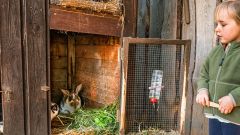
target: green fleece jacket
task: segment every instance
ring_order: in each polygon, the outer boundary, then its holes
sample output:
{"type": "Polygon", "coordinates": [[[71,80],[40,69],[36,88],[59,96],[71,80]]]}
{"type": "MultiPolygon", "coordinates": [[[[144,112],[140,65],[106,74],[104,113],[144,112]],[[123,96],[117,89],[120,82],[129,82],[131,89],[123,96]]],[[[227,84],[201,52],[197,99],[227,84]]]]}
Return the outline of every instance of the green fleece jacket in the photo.
{"type": "Polygon", "coordinates": [[[198,90],[202,88],[204,88],[208,90],[210,101],[217,103],[220,98],[224,96],[230,95],[235,103],[236,106],[231,113],[227,114],[224,114],[220,112],[217,108],[207,107],[204,108],[204,112],[207,113],[211,114],[216,115],[222,118],[230,121],[234,123],[240,124],[240,42],[231,42],[228,51],[225,51],[222,45],[219,45],[214,48],[210,53],[203,65],[200,72],[200,77],[198,81],[198,90]]]}

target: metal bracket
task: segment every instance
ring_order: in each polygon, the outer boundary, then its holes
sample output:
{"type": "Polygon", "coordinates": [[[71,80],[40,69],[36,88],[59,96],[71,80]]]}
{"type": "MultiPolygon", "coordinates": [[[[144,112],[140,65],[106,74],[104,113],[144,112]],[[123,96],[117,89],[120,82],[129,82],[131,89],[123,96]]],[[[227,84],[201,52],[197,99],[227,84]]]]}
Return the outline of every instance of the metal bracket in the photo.
{"type": "Polygon", "coordinates": [[[4,101],[9,102],[13,99],[12,98],[11,94],[12,96],[12,90],[4,90],[6,91],[1,90],[0,93],[3,93],[4,94],[3,98],[4,96],[4,99],[7,99],[4,101]]]}
{"type": "Polygon", "coordinates": [[[41,90],[46,92],[50,90],[50,87],[48,86],[41,86],[41,90]]]}
{"type": "Polygon", "coordinates": [[[124,48],[120,48],[120,54],[121,60],[124,60],[124,48]]]}

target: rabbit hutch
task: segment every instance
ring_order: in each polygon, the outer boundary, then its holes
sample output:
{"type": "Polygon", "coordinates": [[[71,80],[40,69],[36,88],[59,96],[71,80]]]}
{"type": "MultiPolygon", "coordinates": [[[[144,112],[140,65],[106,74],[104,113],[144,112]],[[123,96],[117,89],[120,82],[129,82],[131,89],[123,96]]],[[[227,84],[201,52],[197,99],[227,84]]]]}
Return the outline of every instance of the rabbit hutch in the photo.
{"type": "Polygon", "coordinates": [[[87,0],[22,0],[18,1],[0,0],[0,51],[1,81],[0,134],[9,135],[48,135],[101,134],[126,134],[133,135],[137,134],[188,135],[207,135],[207,122],[202,113],[202,108],[195,103],[196,87],[196,82],[201,64],[215,43],[213,16],[214,9],[221,0],[204,1],[200,0],[191,1],[187,0],[87,0]],[[57,112],[62,108],[66,109],[69,114],[65,115],[59,114],[51,120],[52,112],[57,112]],[[64,105],[77,110],[73,112],[64,105]],[[73,97],[68,93],[76,92],[73,97]]]}

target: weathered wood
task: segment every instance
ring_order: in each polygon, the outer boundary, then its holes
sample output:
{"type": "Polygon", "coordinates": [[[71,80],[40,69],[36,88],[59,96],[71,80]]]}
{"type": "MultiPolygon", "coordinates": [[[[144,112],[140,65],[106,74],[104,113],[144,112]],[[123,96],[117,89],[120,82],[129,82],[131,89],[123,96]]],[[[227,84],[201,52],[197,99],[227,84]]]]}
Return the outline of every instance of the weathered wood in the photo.
{"type": "Polygon", "coordinates": [[[49,92],[41,91],[41,86],[49,86],[49,71],[47,63],[48,63],[48,40],[49,42],[48,35],[48,0],[29,0],[27,1],[23,1],[22,6],[23,6],[22,11],[23,13],[22,18],[24,19],[22,23],[25,28],[22,28],[24,37],[23,37],[23,47],[25,62],[24,60],[25,83],[26,81],[25,88],[25,92],[26,98],[25,96],[26,122],[26,134],[31,135],[29,134],[39,135],[48,134],[50,133],[49,113],[50,110],[48,110],[49,106],[49,92]]]}
{"type": "Polygon", "coordinates": [[[195,102],[195,97],[197,93],[196,86],[196,82],[199,75],[200,68],[204,60],[213,46],[214,38],[214,32],[213,13],[217,2],[216,0],[212,1],[205,1],[197,0],[196,2],[192,1],[189,1],[191,23],[188,26],[184,21],[183,25],[183,29],[182,33],[183,35],[183,39],[191,39],[192,41],[192,46],[190,66],[190,73],[189,78],[191,78],[191,83],[189,86],[188,97],[188,101],[192,101],[191,102],[187,102],[187,108],[185,109],[189,110],[187,113],[186,122],[185,120],[186,127],[192,129],[188,132],[185,133],[188,135],[204,135],[208,134],[208,120],[204,117],[202,107],[195,102]],[[204,25],[203,23],[200,22],[205,21],[204,25]]]}
{"type": "MultiPolygon", "coordinates": [[[[189,1],[190,15],[190,23],[188,24],[184,21],[186,21],[183,17],[182,29],[182,39],[190,39],[191,41],[191,48],[189,69],[188,82],[189,80],[188,87],[188,91],[186,92],[187,96],[186,109],[184,124],[185,124],[185,129],[182,129],[186,132],[183,134],[187,135],[191,135],[191,131],[193,127],[192,126],[192,113],[194,101],[194,92],[192,78],[194,68],[195,64],[195,42],[196,36],[195,38],[196,26],[195,28],[196,20],[196,15],[195,17],[196,10],[196,6],[194,1],[189,1]]],[[[184,17],[185,15],[182,16],[184,17]]],[[[198,116],[193,116],[196,117],[198,116]]]]}
{"type": "Polygon", "coordinates": [[[189,85],[191,89],[191,83],[191,82],[189,78],[190,74],[191,76],[190,67],[191,67],[190,64],[191,60],[190,62],[191,56],[190,58],[191,50],[191,40],[188,40],[185,45],[184,52],[184,54],[183,63],[180,63],[184,65],[183,68],[183,78],[178,78],[181,80],[183,80],[183,84],[181,84],[183,91],[181,93],[182,97],[181,98],[181,110],[179,115],[180,119],[180,133],[183,135],[188,135],[189,132],[190,134],[191,128],[189,124],[188,126],[189,121],[187,120],[191,119],[192,113],[192,112],[187,110],[188,108],[188,102],[191,102],[191,100],[188,100],[192,98],[192,95],[188,93],[193,92],[191,90],[189,91],[189,85]]]}
{"type": "Polygon", "coordinates": [[[67,69],[67,57],[52,56],[51,57],[51,66],[52,70],[57,69],[67,69]]]}
{"type": "Polygon", "coordinates": [[[60,103],[62,96],[62,92],[59,90],[63,89],[67,89],[67,81],[68,63],[68,59],[67,54],[68,48],[67,50],[68,44],[68,38],[67,34],[58,32],[53,30],[51,32],[50,55],[51,61],[51,100],[56,103],[60,103]]]}
{"type": "Polygon", "coordinates": [[[124,57],[121,58],[122,62],[121,64],[122,68],[121,85],[121,106],[120,110],[121,108],[120,120],[120,124],[119,131],[120,135],[124,135],[125,134],[126,126],[126,101],[127,97],[126,99],[127,90],[126,92],[127,88],[127,78],[128,62],[128,55],[129,43],[127,38],[123,38],[123,45],[124,49],[122,53],[124,54],[124,57]]]}
{"type": "Polygon", "coordinates": [[[188,25],[190,22],[190,15],[189,4],[189,0],[183,0],[184,12],[185,17],[185,21],[188,25]]]}
{"type": "Polygon", "coordinates": [[[50,11],[50,29],[51,29],[76,32],[85,33],[86,33],[115,36],[120,37],[121,35],[122,22],[121,21],[120,16],[99,15],[98,15],[82,13],[81,12],[76,10],[66,9],[55,6],[51,6],[50,11]]]}
{"type": "Polygon", "coordinates": [[[66,81],[67,83],[67,69],[55,69],[51,71],[51,77],[52,81],[66,81]]]}
{"type": "Polygon", "coordinates": [[[149,37],[149,33],[150,21],[150,1],[144,0],[140,1],[138,1],[138,7],[137,11],[138,9],[137,24],[137,37],[144,38],[149,37]]]}
{"type": "Polygon", "coordinates": [[[124,20],[124,31],[123,36],[126,37],[135,37],[136,35],[136,27],[137,23],[136,25],[137,11],[137,0],[123,0],[125,17],[124,20]]]}
{"type": "Polygon", "coordinates": [[[67,48],[68,40],[67,35],[59,33],[57,33],[51,30],[51,43],[50,41],[51,46],[50,44],[51,48],[50,46],[51,52],[50,50],[51,54],[51,58],[54,57],[52,58],[60,57],[58,58],[62,57],[66,57],[67,59],[67,48]]]}
{"type": "Polygon", "coordinates": [[[160,0],[155,1],[157,0],[150,0],[150,19],[149,36],[151,38],[160,38],[161,36],[162,27],[164,12],[163,13],[164,5],[162,0],[158,1],[160,0]]]}
{"type": "MultiPolygon", "coordinates": [[[[214,40],[214,19],[213,21],[214,15],[214,11],[216,4],[216,0],[202,2],[204,1],[197,0],[196,3],[196,18],[197,16],[196,29],[198,30],[196,34],[196,56],[195,67],[193,77],[193,86],[196,86],[196,81],[199,76],[200,69],[203,62],[208,54],[212,48],[214,40]],[[199,23],[205,20],[212,20],[205,23],[199,23]],[[203,36],[200,35],[205,35],[203,36]]],[[[206,135],[208,130],[208,120],[204,117],[202,112],[203,108],[199,105],[194,102],[193,107],[192,125],[192,129],[191,134],[196,135],[206,135]]],[[[195,91],[194,92],[194,97],[197,93],[196,87],[193,87],[195,91]]],[[[195,96],[193,100],[195,101],[195,96]]]]}
{"type": "MultiPolygon", "coordinates": [[[[176,0],[164,0],[164,13],[162,26],[161,37],[163,39],[176,39],[177,35],[177,27],[178,22],[177,17],[178,19],[177,8],[177,4],[176,0]]],[[[173,128],[174,126],[174,121],[177,121],[171,118],[178,113],[177,105],[175,100],[176,99],[178,99],[178,94],[177,89],[176,78],[172,78],[168,76],[165,75],[165,79],[170,81],[167,82],[172,85],[170,85],[163,88],[168,90],[168,91],[163,93],[164,97],[176,97],[174,98],[168,98],[163,102],[170,106],[174,106],[171,108],[167,107],[169,106],[164,106],[163,110],[168,110],[162,112],[162,116],[161,117],[166,119],[169,120],[169,124],[164,124],[163,126],[165,129],[169,127],[173,128]]],[[[177,54],[175,53],[172,54],[166,55],[160,59],[163,61],[161,64],[164,65],[162,70],[166,73],[175,73],[175,77],[176,75],[176,68],[177,64],[176,62],[177,54]],[[165,61],[168,60],[170,61],[165,61]]],[[[162,49],[162,55],[166,52],[177,52],[177,50],[176,46],[163,46],[162,49]]]]}
{"type": "Polygon", "coordinates": [[[74,84],[75,82],[75,73],[76,75],[75,70],[75,36],[70,34],[68,36],[68,46],[67,51],[68,51],[67,55],[68,59],[67,58],[68,62],[68,67],[67,65],[68,69],[67,76],[68,86],[67,84],[69,90],[70,89],[75,89],[76,84],[74,84]]]}
{"type": "Polygon", "coordinates": [[[23,93],[24,89],[23,78],[24,78],[23,69],[22,45],[22,38],[21,27],[22,29],[21,20],[21,9],[20,5],[21,5],[20,1],[16,0],[8,1],[10,0],[1,0],[0,3],[0,43],[0,56],[1,62],[0,60],[1,76],[1,90],[4,91],[11,90],[11,97],[10,101],[7,101],[7,95],[3,94],[3,103],[4,127],[4,135],[25,135],[24,118],[24,97],[23,93]]]}

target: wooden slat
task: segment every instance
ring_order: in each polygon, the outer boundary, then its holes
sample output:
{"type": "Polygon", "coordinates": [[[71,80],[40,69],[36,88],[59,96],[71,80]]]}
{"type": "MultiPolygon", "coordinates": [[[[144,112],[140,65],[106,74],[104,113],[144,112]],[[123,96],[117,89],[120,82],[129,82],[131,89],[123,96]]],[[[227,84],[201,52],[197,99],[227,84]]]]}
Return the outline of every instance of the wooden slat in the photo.
{"type": "Polygon", "coordinates": [[[150,0],[150,20],[149,37],[152,38],[161,38],[161,33],[162,25],[160,25],[163,20],[164,14],[165,13],[161,10],[165,8],[164,7],[163,0],[158,1],[154,0],[150,0]]]}
{"type": "Polygon", "coordinates": [[[66,9],[55,6],[51,6],[50,11],[50,29],[51,29],[76,32],[85,33],[97,34],[104,35],[116,36],[120,37],[121,35],[121,28],[122,28],[121,24],[121,20],[119,16],[100,15],[88,14],[79,12],[81,11],[66,9]]]}
{"type": "MultiPolygon", "coordinates": [[[[195,43],[196,41],[195,46],[196,46],[194,52],[195,52],[194,56],[195,56],[194,68],[194,72],[192,77],[193,95],[196,96],[197,94],[196,86],[197,80],[199,77],[200,67],[201,69],[202,64],[208,55],[210,51],[213,47],[213,42],[215,42],[214,35],[214,24],[213,20],[214,16],[214,10],[216,6],[217,1],[216,0],[206,1],[197,0],[195,3],[196,11],[195,15],[196,15],[197,20],[194,25],[195,25],[197,31],[192,34],[196,36],[195,43]],[[204,20],[209,20],[205,24],[199,23],[204,20]]],[[[191,135],[204,135],[208,134],[208,119],[205,118],[203,112],[203,107],[202,107],[195,102],[193,102],[192,113],[192,121],[191,135]]],[[[193,101],[195,101],[195,97],[193,97],[193,101]]]]}
{"type": "Polygon", "coordinates": [[[68,86],[67,84],[68,88],[69,89],[75,89],[74,86],[75,88],[75,84],[73,84],[75,81],[75,73],[76,75],[75,70],[75,36],[70,34],[68,36],[68,46],[67,51],[68,51],[67,55],[68,59],[67,60],[68,64],[67,68],[68,68],[67,76],[68,86]]]}
{"type": "Polygon", "coordinates": [[[4,135],[25,135],[24,121],[24,117],[23,90],[24,90],[23,85],[23,67],[22,63],[23,61],[22,54],[21,49],[22,51],[21,40],[21,17],[20,13],[21,13],[20,1],[16,0],[8,1],[10,0],[1,0],[0,3],[0,42],[0,56],[1,62],[0,60],[1,72],[1,90],[5,91],[8,90],[12,90],[11,101],[7,101],[5,95],[3,98],[3,104],[4,126],[4,135]]]}
{"type": "Polygon", "coordinates": [[[136,35],[136,24],[137,18],[136,20],[137,16],[137,0],[123,0],[123,2],[125,9],[125,15],[124,22],[125,20],[124,27],[124,31],[123,36],[126,37],[135,37],[136,35]]]}
{"type": "MultiPolygon", "coordinates": [[[[186,111],[185,115],[186,115],[184,123],[185,123],[185,127],[184,132],[185,135],[199,135],[197,134],[191,134],[192,131],[190,130],[196,130],[195,127],[192,127],[192,120],[193,114],[192,116],[194,101],[194,95],[196,94],[194,88],[193,90],[192,78],[195,62],[195,43],[196,39],[195,35],[196,29],[195,24],[196,26],[196,15],[195,17],[196,11],[196,6],[194,1],[189,1],[190,15],[190,22],[188,25],[185,19],[183,19],[182,26],[182,32],[181,30],[182,35],[182,39],[190,39],[191,41],[191,48],[189,70],[189,74],[188,79],[189,77],[188,91],[185,93],[188,95],[186,101],[187,99],[186,106],[186,111]]],[[[185,17],[184,12],[183,13],[183,17],[185,17]]],[[[197,118],[196,117],[196,116],[193,117],[197,118]]],[[[206,131],[205,132],[207,135],[206,131]]]]}
{"type": "Polygon", "coordinates": [[[48,43],[48,0],[27,0],[29,1],[24,1],[23,6],[23,13],[22,18],[24,19],[23,22],[24,29],[23,30],[24,36],[23,43],[25,56],[24,54],[25,61],[24,63],[25,71],[25,75],[26,89],[25,93],[26,97],[25,103],[26,107],[26,133],[28,135],[45,135],[49,134],[50,128],[49,130],[50,125],[49,120],[49,112],[50,114],[49,107],[49,93],[41,90],[41,86],[49,86],[49,75],[48,71],[49,71],[47,63],[48,63],[48,43]]]}

